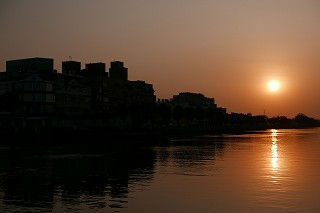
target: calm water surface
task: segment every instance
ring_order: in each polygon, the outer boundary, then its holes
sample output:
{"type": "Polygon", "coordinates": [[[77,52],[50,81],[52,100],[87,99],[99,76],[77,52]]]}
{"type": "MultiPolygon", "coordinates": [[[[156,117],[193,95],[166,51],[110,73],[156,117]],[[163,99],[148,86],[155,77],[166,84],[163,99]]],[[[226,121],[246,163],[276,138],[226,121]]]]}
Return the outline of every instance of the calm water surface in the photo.
{"type": "Polygon", "coordinates": [[[21,148],[0,147],[0,212],[287,212],[320,212],[320,128],[301,130],[271,130],[242,135],[209,136],[175,140],[164,146],[134,148],[130,147],[106,147],[94,149],[89,147],[27,147],[21,148]]]}

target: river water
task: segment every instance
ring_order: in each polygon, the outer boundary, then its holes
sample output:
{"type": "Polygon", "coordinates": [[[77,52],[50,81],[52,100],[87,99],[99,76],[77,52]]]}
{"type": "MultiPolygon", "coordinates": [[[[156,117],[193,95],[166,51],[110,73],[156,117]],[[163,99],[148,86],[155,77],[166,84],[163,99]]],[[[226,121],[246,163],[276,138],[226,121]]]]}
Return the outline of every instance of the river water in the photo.
{"type": "Polygon", "coordinates": [[[168,212],[288,212],[320,212],[320,128],[314,129],[284,130],[271,130],[256,132],[250,134],[217,136],[207,135],[199,137],[171,140],[168,144],[150,147],[118,146],[104,146],[97,148],[89,145],[44,147],[38,146],[10,147],[6,146],[0,147],[0,212],[168,212]]]}

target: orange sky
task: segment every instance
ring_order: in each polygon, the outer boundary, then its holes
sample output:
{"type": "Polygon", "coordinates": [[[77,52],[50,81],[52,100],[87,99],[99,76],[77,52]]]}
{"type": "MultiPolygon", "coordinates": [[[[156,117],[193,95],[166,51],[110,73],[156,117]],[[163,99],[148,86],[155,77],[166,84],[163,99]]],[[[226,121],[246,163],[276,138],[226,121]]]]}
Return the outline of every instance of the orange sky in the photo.
{"type": "Polygon", "coordinates": [[[215,98],[218,105],[226,107],[231,111],[260,114],[265,110],[267,115],[285,115],[292,116],[299,112],[320,118],[320,26],[320,1],[314,0],[172,0],[155,1],[151,0],[57,0],[53,1],[33,0],[22,0],[18,1],[2,0],[0,4],[0,70],[4,71],[5,60],[37,56],[54,58],[56,68],[60,69],[62,60],[67,60],[69,56],[84,63],[99,61],[108,63],[112,60],[124,60],[129,70],[129,79],[141,79],[153,83],[158,97],[167,98],[181,91],[200,92],[215,98]],[[283,84],[278,93],[273,94],[266,92],[266,82],[271,79],[279,79],[283,84]]]}

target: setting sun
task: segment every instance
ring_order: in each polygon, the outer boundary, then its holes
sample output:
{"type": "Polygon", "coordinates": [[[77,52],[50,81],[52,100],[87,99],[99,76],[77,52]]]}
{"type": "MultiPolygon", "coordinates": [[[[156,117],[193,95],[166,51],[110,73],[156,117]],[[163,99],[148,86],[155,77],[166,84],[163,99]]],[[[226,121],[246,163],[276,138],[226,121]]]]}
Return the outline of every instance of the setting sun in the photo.
{"type": "Polygon", "coordinates": [[[277,92],[279,90],[280,86],[280,82],[275,80],[270,81],[268,83],[268,87],[269,91],[273,92],[277,92]]]}

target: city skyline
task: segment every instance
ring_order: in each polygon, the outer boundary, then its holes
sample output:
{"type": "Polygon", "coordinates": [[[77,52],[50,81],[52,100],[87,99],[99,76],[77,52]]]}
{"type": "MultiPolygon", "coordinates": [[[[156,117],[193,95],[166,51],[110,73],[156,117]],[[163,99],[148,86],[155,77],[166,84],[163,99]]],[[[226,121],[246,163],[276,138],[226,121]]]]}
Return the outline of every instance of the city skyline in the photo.
{"type": "Polygon", "coordinates": [[[320,110],[320,87],[318,83],[320,76],[320,64],[317,58],[320,53],[320,31],[317,27],[320,17],[318,11],[320,4],[316,1],[233,1],[205,1],[201,2],[187,1],[174,1],[150,2],[141,0],[136,2],[98,1],[93,4],[88,1],[66,1],[45,2],[32,0],[15,2],[5,1],[1,3],[0,15],[1,25],[0,33],[2,53],[0,57],[0,71],[4,71],[5,61],[18,58],[39,57],[51,57],[55,59],[55,68],[61,70],[60,62],[68,60],[69,56],[74,60],[86,63],[99,61],[106,62],[117,60],[124,61],[130,69],[130,78],[136,80],[143,79],[153,84],[158,98],[166,98],[183,91],[199,92],[216,99],[219,104],[227,108],[231,112],[262,114],[266,112],[267,116],[284,115],[292,117],[299,112],[319,118],[320,110]],[[275,79],[281,82],[282,87],[277,94],[271,94],[266,89],[267,82],[275,79]]]}

